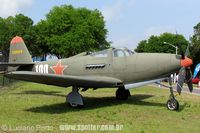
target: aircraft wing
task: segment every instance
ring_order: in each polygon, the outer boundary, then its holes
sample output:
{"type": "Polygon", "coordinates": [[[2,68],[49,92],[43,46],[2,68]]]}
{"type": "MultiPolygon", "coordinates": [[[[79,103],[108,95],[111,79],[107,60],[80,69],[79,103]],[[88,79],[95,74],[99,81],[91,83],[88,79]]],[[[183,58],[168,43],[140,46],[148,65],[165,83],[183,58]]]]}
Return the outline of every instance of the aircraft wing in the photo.
{"type": "Polygon", "coordinates": [[[18,63],[14,62],[13,63],[11,62],[12,63],[8,62],[0,62],[0,66],[7,66],[14,67],[24,65],[34,65],[36,63],[32,62],[29,63],[28,61],[28,63],[26,62],[16,62],[18,63]]]}
{"type": "Polygon", "coordinates": [[[10,72],[5,75],[7,77],[15,79],[28,81],[33,82],[41,83],[50,85],[54,85],[59,86],[66,87],[74,85],[76,85],[80,87],[96,88],[113,87],[118,86],[116,85],[122,84],[122,81],[118,79],[110,77],[100,76],[82,76],[64,75],[46,74],[39,73],[30,71],[13,71],[15,72],[10,72]]]}
{"type": "Polygon", "coordinates": [[[130,89],[142,86],[149,84],[158,82],[168,79],[167,77],[163,77],[165,78],[154,79],[146,81],[140,82],[129,84],[125,84],[125,89],[128,89],[126,90],[130,89]]]}

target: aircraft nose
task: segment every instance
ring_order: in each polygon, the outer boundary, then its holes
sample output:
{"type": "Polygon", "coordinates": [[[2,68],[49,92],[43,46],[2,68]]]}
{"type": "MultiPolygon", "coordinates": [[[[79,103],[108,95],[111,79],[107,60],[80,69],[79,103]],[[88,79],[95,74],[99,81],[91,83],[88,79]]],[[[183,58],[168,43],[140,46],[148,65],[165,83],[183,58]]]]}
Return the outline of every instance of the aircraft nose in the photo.
{"type": "Polygon", "coordinates": [[[188,67],[192,65],[193,63],[192,59],[191,59],[187,57],[184,58],[186,59],[181,59],[181,61],[180,65],[183,67],[188,67]]]}

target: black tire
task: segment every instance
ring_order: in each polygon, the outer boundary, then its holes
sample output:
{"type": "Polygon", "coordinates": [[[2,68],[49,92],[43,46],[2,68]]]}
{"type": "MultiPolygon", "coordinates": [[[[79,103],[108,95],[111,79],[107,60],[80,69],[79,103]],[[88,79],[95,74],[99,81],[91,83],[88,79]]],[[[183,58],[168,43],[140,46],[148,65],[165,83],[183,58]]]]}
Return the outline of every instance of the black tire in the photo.
{"type": "Polygon", "coordinates": [[[116,99],[121,100],[125,100],[129,97],[127,96],[130,96],[130,94],[129,90],[125,90],[124,88],[118,88],[116,92],[116,99]]]}
{"type": "Polygon", "coordinates": [[[172,111],[175,111],[179,109],[179,103],[176,99],[172,98],[173,99],[169,99],[167,102],[167,108],[172,111]]]}

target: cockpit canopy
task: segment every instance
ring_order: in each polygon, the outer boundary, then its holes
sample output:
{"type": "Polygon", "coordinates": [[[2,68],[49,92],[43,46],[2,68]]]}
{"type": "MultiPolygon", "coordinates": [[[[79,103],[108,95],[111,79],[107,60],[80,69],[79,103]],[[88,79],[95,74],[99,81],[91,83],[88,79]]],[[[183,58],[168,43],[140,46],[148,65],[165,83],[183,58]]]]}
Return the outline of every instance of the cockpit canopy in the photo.
{"type": "Polygon", "coordinates": [[[114,48],[112,52],[114,57],[119,57],[130,56],[134,54],[134,52],[126,48],[115,48],[115,50],[114,48]]]}
{"type": "MultiPolygon", "coordinates": [[[[130,56],[134,54],[134,52],[126,48],[112,48],[112,56],[115,57],[123,57],[130,56]]],[[[108,55],[109,49],[105,49],[107,50],[104,50],[96,52],[93,52],[89,55],[96,57],[108,57],[108,55]]]]}

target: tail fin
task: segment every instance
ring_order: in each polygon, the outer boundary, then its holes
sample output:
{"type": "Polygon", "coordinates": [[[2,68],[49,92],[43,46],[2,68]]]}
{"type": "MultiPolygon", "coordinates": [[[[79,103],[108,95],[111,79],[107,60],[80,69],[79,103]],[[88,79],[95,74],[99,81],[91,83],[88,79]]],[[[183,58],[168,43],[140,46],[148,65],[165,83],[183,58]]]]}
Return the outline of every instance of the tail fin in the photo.
{"type": "Polygon", "coordinates": [[[11,41],[10,46],[9,59],[9,63],[33,63],[32,58],[22,38],[18,36],[14,37],[11,41]]]}

